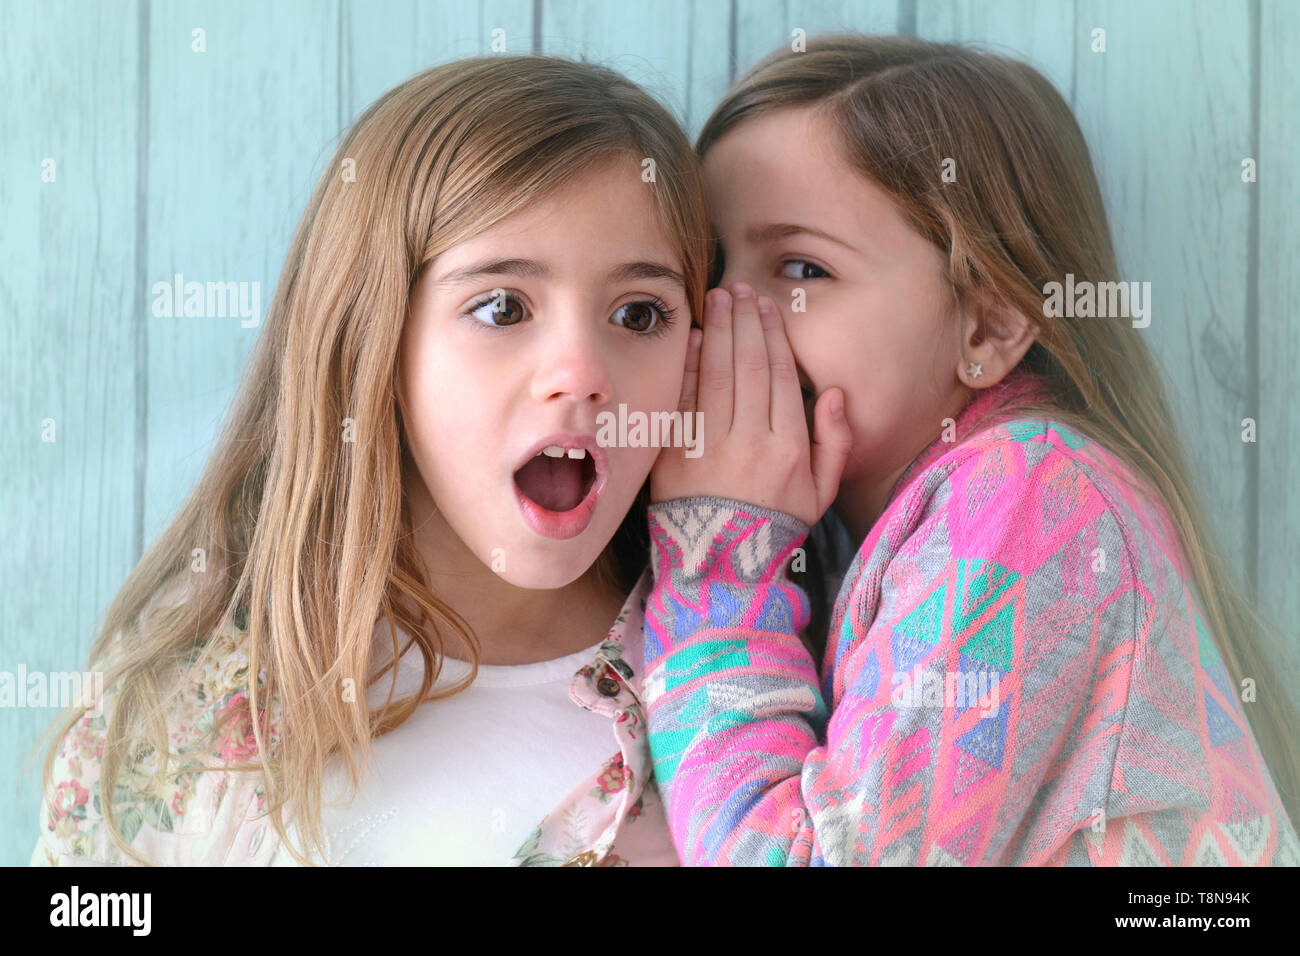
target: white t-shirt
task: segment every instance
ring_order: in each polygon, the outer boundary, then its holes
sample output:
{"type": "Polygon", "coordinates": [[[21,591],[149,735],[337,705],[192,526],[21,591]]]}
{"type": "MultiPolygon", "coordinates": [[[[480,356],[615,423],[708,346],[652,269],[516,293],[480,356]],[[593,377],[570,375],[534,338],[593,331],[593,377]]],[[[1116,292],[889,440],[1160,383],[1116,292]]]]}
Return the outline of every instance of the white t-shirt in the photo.
{"type": "MultiPolygon", "coordinates": [[[[330,865],[512,865],[512,857],[543,818],[620,749],[608,717],[583,709],[568,696],[574,673],[593,659],[599,641],[586,650],[552,660],[524,665],[480,665],[474,684],[448,698],[423,703],[405,724],[373,741],[370,771],[351,805],[340,804],[346,793],[346,768],[334,762],[326,769],[321,816],[328,839],[328,856],[315,862],[330,865]]],[[[422,677],[420,650],[412,645],[401,660],[393,699],[417,693],[422,677]]],[[[470,669],[468,662],[447,658],[436,688],[462,680],[470,669]]],[[[372,712],[385,701],[392,680],[388,673],[367,690],[372,712]]],[[[282,845],[271,865],[296,865],[282,845]]],[[[292,823],[288,832],[296,848],[302,848],[292,823]]],[[[405,646],[406,636],[398,631],[398,647],[405,646]]]]}

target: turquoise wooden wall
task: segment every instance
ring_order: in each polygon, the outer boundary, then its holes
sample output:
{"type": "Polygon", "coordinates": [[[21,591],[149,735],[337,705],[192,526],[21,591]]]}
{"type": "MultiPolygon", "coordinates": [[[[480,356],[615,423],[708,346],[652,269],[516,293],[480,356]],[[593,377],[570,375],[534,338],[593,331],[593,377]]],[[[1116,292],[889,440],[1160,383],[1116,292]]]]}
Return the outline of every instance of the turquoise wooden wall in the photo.
{"type": "MultiPolygon", "coordinates": [[[[0,576],[0,671],[80,669],[107,604],[146,544],[158,534],[199,474],[258,328],[242,328],[239,319],[160,319],[151,314],[151,285],[174,276],[260,282],[265,312],[295,223],[343,128],[384,90],[436,62],[488,51],[493,28],[504,28],[508,52],[544,51],[603,60],[660,95],[694,135],[735,74],[789,39],[791,30],[854,29],[987,43],[1037,64],[1072,102],[1093,148],[1127,277],[1152,282],[1153,318],[1147,333],[1163,368],[1230,561],[1295,644],[1300,601],[1300,507],[1289,494],[1300,476],[1300,421],[1293,412],[1299,345],[1300,261],[1300,74],[1292,65],[1300,42],[1300,4],[1282,0],[784,0],[675,0],[627,3],[582,0],[104,2],[6,0],[0,6],[0,359],[5,459],[0,481],[0,576]],[[1241,422],[1257,420],[1258,442],[1243,443],[1241,422]],[[1242,160],[1257,161],[1258,182],[1242,182],[1242,160]],[[1106,52],[1090,49],[1095,26],[1106,30],[1106,52]],[[191,52],[195,27],[206,33],[206,53],[191,52]],[[54,182],[41,179],[45,159],[56,161],[54,182]],[[42,440],[52,418],[55,442],[42,440]]],[[[20,775],[20,761],[53,710],[0,709],[0,864],[25,863],[34,841],[38,793],[34,762],[20,775]]]]}

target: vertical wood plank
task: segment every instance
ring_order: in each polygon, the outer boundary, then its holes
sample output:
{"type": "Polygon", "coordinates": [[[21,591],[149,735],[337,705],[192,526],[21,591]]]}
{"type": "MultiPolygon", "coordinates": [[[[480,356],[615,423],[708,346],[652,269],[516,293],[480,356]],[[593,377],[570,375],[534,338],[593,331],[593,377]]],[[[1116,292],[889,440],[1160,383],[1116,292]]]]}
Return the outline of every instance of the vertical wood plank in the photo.
{"type": "Polygon", "coordinates": [[[292,234],[338,130],[338,8],[305,0],[271,4],[237,0],[220,4],[189,2],[152,5],[146,274],[149,287],[147,468],[145,530],[146,544],[159,533],[191,490],[205,463],[271,299],[292,234]],[[159,317],[152,312],[154,283],[172,283],[178,273],[183,282],[243,282],[250,295],[256,282],[259,294],[257,326],[246,328],[241,316],[159,317]],[[205,30],[206,53],[193,52],[194,29],[205,30]]]}
{"type": "Polygon", "coordinates": [[[1288,639],[1290,677],[1283,683],[1292,690],[1293,702],[1300,708],[1300,582],[1300,497],[1300,423],[1296,393],[1300,363],[1300,230],[1297,226],[1300,200],[1300,76],[1295,67],[1295,51],[1300,48],[1300,4],[1265,0],[1260,5],[1259,77],[1260,115],[1257,184],[1239,184],[1242,190],[1258,190],[1259,218],[1258,318],[1259,376],[1258,415],[1247,408],[1242,415],[1258,418],[1258,443],[1247,448],[1259,457],[1258,527],[1258,590],[1261,607],[1288,639]]]}
{"type": "MultiPolygon", "coordinates": [[[[0,474],[0,535],[6,543],[0,557],[0,671],[82,671],[105,609],[133,564],[134,438],[136,362],[133,313],[137,268],[134,246],[137,206],[138,5],[132,2],[103,7],[60,1],[8,12],[0,41],[0,204],[5,222],[0,237],[0,320],[6,347],[0,351],[0,399],[7,456],[0,474]],[[54,420],[54,442],[42,441],[43,419],[54,420]],[[42,163],[54,160],[54,182],[42,182],[42,163]]],[[[0,780],[4,781],[0,834],[0,865],[25,865],[36,840],[41,752],[27,753],[60,709],[53,707],[0,708],[0,780]]]]}
{"type": "Polygon", "coordinates": [[[990,52],[1028,62],[1049,78],[1068,102],[1072,96],[1072,79],[1075,51],[1074,34],[1075,0],[1003,0],[996,4],[980,3],[975,0],[917,0],[916,35],[927,39],[977,44],[990,52]]]}
{"type": "Polygon", "coordinates": [[[1247,565],[1250,483],[1240,423],[1254,387],[1246,375],[1250,200],[1240,178],[1240,162],[1252,142],[1248,10],[1243,2],[1157,2],[1134,4],[1126,0],[1080,0],[1076,34],[1075,109],[1097,166],[1120,260],[1121,279],[1151,282],[1150,326],[1142,331],[1160,365],[1177,423],[1229,565],[1242,578],[1247,565]],[[1091,51],[1093,28],[1106,30],[1106,52],[1091,51]]]}
{"type": "MultiPolygon", "coordinates": [[[[1293,219],[1300,206],[1300,78],[1290,63],[1300,43],[1300,6],[1280,0],[1259,0],[1260,62],[1252,63],[1251,5],[1245,0],[1071,0],[1058,4],[1011,0],[992,5],[965,0],[693,0],[614,6],[590,0],[487,0],[466,4],[414,0],[149,4],[148,44],[140,49],[140,0],[100,7],[56,0],[9,19],[0,35],[1,209],[0,323],[9,332],[0,387],[12,459],[0,473],[7,580],[25,583],[0,591],[0,671],[80,669],[108,602],[132,566],[136,494],[141,493],[146,546],[193,487],[260,326],[242,329],[239,317],[155,317],[149,286],[174,280],[259,283],[261,314],[268,308],[293,229],[343,127],[384,90],[432,64],[490,51],[493,28],[503,28],[509,53],[541,50],[604,61],[659,96],[694,136],[732,78],[790,39],[792,30],[914,31],[929,38],[981,42],[1033,62],[1072,98],[1099,171],[1125,278],[1152,282],[1154,309],[1149,335],[1229,563],[1240,572],[1257,563],[1260,604],[1297,644],[1300,552],[1300,419],[1294,410],[1300,241],[1293,219]],[[1259,183],[1241,182],[1241,163],[1257,142],[1259,183]],[[1249,415],[1258,421],[1259,444],[1243,445],[1240,421],[1249,415]],[[41,183],[40,164],[48,156],[58,163],[55,183],[41,183]],[[1107,30],[1107,52],[1090,51],[1091,28],[1107,30]],[[1251,259],[1252,200],[1258,207],[1257,261],[1251,259]],[[207,53],[191,52],[193,28],[206,30],[207,53]],[[57,442],[39,440],[44,418],[55,419],[57,442]],[[1259,380],[1249,375],[1252,334],[1257,336],[1259,380]],[[136,134],[144,94],[149,105],[144,142],[136,134]],[[1259,127],[1252,125],[1252,83],[1257,79],[1259,127]],[[136,349],[136,329],[147,332],[147,349],[136,349]],[[137,221],[148,241],[136,249],[137,221]],[[137,459],[147,466],[136,488],[137,459]],[[137,445],[137,413],[146,426],[137,445]]],[[[14,780],[0,825],[0,864],[24,864],[35,837],[36,771],[21,761],[53,709],[0,709],[0,771],[14,780]]]]}
{"type": "Polygon", "coordinates": [[[381,0],[377,2],[344,0],[341,12],[340,35],[342,54],[341,94],[344,110],[342,126],[346,126],[386,90],[422,71],[457,58],[491,54],[494,31],[500,29],[506,54],[514,55],[531,53],[534,43],[534,5],[532,0],[478,0],[474,2],[403,0],[381,0]]]}
{"type": "Polygon", "coordinates": [[[737,0],[735,41],[737,79],[762,58],[781,47],[789,47],[792,41],[792,31],[797,28],[805,31],[806,36],[829,32],[899,33],[900,17],[913,11],[913,0],[782,0],[765,5],[747,4],[737,0]]]}
{"type": "Polygon", "coordinates": [[[544,52],[576,59],[583,58],[611,67],[651,93],[674,114],[692,140],[728,86],[729,74],[727,51],[730,26],[730,7],[720,0],[673,0],[652,4],[612,4],[598,0],[543,0],[540,45],[544,52]]]}

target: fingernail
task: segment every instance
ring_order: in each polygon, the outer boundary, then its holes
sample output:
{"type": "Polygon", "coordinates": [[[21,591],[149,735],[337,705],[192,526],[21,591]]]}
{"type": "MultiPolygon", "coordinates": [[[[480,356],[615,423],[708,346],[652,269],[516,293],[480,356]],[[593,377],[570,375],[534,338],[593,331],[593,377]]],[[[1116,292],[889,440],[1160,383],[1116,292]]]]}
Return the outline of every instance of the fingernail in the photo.
{"type": "Polygon", "coordinates": [[[760,296],[758,299],[758,309],[760,313],[767,314],[772,312],[774,307],[772,301],[765,296],[760,296]]]}
{"type": "Polygon", "coordinates": [[[738,298],[751,298],[755,295],[753,288],[745,283],[738,282],[733,284],[732,290],[734,295],[738,298]]]}
{"type": "Polygon", "coordinates": [[[722,289],[714,289],[709,292],[707,298],[707,305],[713,308],[721,309],[726,307],[728,298],[728,293],[722,289]]]}
{"type": "Polygon", "coordinates": [[[698,328],[692,328],[689,335],[688,346],[692,348],[699,347],[702,341],[703,335],[703,330],[698,328]]]}
{"type": "Polygon", "coordinates": [[[842,418],[844,409],[843,406],[843,398],[842,393],[837,391],[831,396],[830,403],[830,411],[833,418],[837,419],[842,418]]]}

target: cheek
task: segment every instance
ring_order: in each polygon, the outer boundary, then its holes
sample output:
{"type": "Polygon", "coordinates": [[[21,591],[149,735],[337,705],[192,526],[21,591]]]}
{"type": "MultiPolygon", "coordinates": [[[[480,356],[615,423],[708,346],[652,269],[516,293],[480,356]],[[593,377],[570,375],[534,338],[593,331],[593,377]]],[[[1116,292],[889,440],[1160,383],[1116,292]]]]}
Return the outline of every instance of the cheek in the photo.
{"type": "Polygon", "coordinates": [[[504,376],[471,354],[445,349],[430,349],[409,357],[403,371],[404,399],[411,413],[423,419],[426,424],[422,431],[452,438],[456,437],[458,428],[466,429],[492,415],[494,396],[500,394],[504,376]]]}
{"type": "Polygon", "coordinates": [[[684,348],[655,350],[655,355],[633,356],[633,361],[626,363],[616,380],[616,387],[612,400],[614,405],[624,402],[629,408],[650,411],[670,411],[678,408],[684,374],[684,348]]]}
{"type": "MultiPolygon", "coordinates": [[[[607,411],[612,416],[617,416],[618,405],[622,404],[631,412],[651,413],[676,411],[679,407],[684,371],[684,345],[655,350],[654,357],[639,357],[623,366],[615,380],[618,384],[607,411]]],[[[609,449],[618,462],[616,483],[622,494],[629,497],[619,505],[624,508],[631,504],[632,498],[648,477],[661,452],[661,448],[628,446],[609,449]]],[[[674,432],[677,439],[683,437],[674,432]]]]}
{"type": "Polygon", "coordinates": [[[861,377],[864,366],[861,358],[872,351],[864,317],[850,313],[844,316],[828,308],[818,308],[816,312],[793,316],[786,321],[786,334],[797,365],[812,381],[820,391],[834,385],[847,390],[861,377]]]}
{"type": "Polygon", "coordinates": [[[405,407],[405,421],[409,436],[418,460],[427,461],[432,454],[454,431],[453,423],[447,421],[447,411],[450,406],[438,387],[440,380],[425,367],[404,386],[403,402],[405,407]]]}
{"type": "Polygon", "coordinates": [[[622,448],[618,451],[622,457],[619,480],[624,499],[618,502],[619,510],[612,512],[617,515],[617,522],[621,522],[623,513],[630,507],[636,494],[647,479],[662,450],[654,447],[622,448]]]}
{"type": "Polygon", "coordinates": [[[402,380],[405,430],[415,464],[427,489],[439,504],[448,504],[448,496],[471,499],[485,489],[481,477],[499,466],[502,429],[489,391],[485,393],[480,385],[466,381],[463,371],[458,375],[454,362],[451,366],[432,361],[418,363],[412,374],[402,380]]]}

